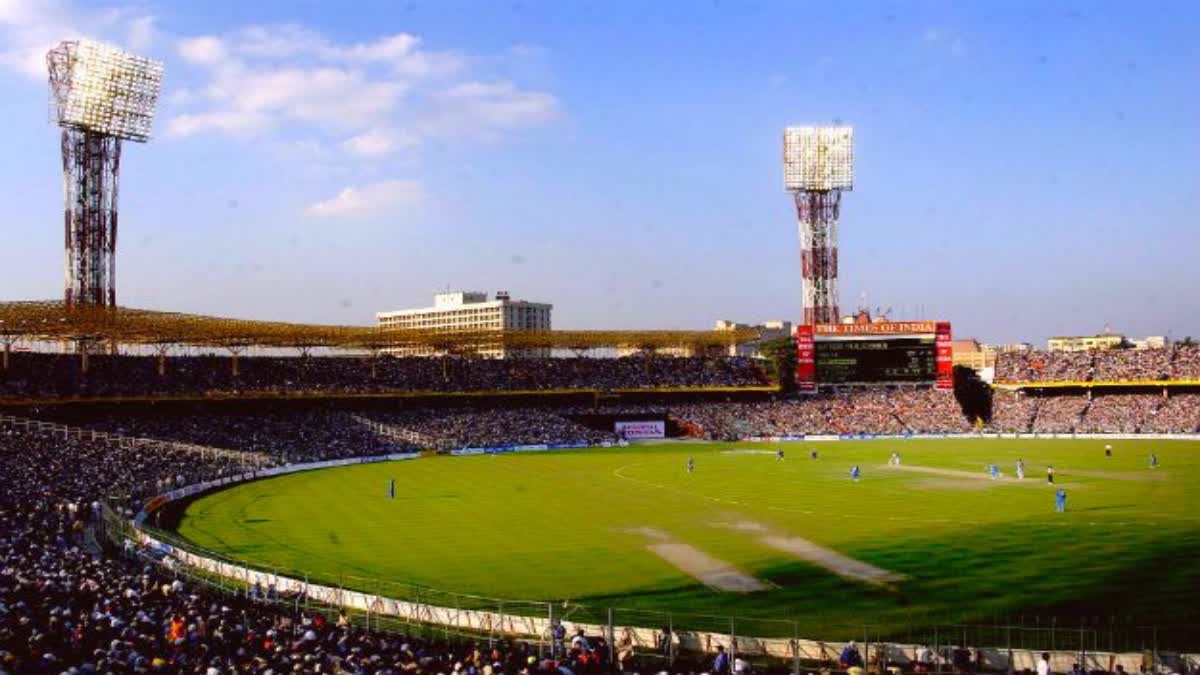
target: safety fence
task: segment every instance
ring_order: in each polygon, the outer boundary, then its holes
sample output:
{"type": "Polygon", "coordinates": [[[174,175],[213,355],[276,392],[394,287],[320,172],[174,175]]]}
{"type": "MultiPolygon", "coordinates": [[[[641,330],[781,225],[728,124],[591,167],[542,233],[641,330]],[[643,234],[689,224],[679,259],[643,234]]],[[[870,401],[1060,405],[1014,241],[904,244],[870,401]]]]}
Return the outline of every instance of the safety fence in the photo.
{"type": "MultiPolygon", "coordinates": [[[[1049,652],[1055,672],[1068,672],[1077,663],[1086,670],[1113,671],[1118,664],[1135,673],[1143,666],[1200,668],[1200,655],[1171,651],[1196,646],[1200,625],[1156,627],[1110,617],[1064,623],[1053,617],[1031,617],[1017,621],[959,622],[913,613],[905,626],[820,622],[823,640],[802,637],[802,626],[812,626],[812,621],[709,615],[620,607],[589,606],[577,603],[502,599],[439,590],[401,582],[337,574],[314,575],[286,569],[252,566],[194,546],[171,534],[144,526],[144,512],[134,524],[116,517],[108,519],[112,539],[163,560],[174,569],[227,592],[260,597],[290,598],[294,602],[346,611],[373,628],[487,639],[519,639],[553,649],[555,625],[601,638],[615,660],[628,653],[642,658],[706,660],[720,647],[751,662],[791,664],[797,672],[802,664],[834,662],[849,641],[856,641],[867,663],[913,666],[922,661],[935,671],[968,660],[976,667],[989,670],[1034,669],[1040,653],[1049,652]]],[[[240,481],[298,471],[389,459],[379,456],[266,469],[181,488],[156,499],[156,506],[240,481]]],[[[391,459],[407,459],[417,455],[395,455],[391,459]]]]}

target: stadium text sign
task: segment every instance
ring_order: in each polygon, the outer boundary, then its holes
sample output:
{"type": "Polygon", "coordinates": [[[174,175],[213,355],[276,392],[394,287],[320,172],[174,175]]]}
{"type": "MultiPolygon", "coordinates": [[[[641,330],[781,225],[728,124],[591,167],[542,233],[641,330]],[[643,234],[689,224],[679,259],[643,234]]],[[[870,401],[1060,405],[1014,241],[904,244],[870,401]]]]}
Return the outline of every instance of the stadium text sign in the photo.
{"type": "Polygon", "coordinates": [[[615,422],[615,433],[619,436],[626,439],[658,439],[665,438],[665,421],[619,421],[615,422]]]}
{"type": "Polygon", "coordinates": [[[816,324],[814,328],[817,335],[881,335],[904,334],[932,334],[936,332],[936,323],[932,321],[911,321],[907,322],[889,322],[838,324],[816,324]]]}

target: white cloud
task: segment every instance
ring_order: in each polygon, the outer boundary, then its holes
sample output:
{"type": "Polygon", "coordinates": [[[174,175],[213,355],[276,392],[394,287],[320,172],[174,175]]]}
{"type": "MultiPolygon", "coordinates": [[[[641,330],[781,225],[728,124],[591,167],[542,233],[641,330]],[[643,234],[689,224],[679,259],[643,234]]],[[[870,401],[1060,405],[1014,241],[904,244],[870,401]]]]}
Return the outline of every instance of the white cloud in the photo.
{"type": "Polygon", "coordinates": [[[184,61],[198,67],[199,83],[186,82],[193,94],[174,101],[186,106],[168,125],[169,134],[176,137],[215,131],[244,136],[249,132],[324,134],[326,142],[340,145],[344,151],[359,158],[377,158],[416,144],[427,136],[497,138],[504,131],[547,121],[558,111],[558,99],[547,93],[522,90],[510,82],[487,83],[472,79],[456,82],[470,60],[456,52],[427,50],[417,36],[401,32],[362,42],[340,44],[300,25],[249,26],[224,36],[198,36],[179,41],[177,49],[184,61]]]}
{"type": "Polygon", "coordinates": [[[224,61],[226,57],[226,52],[224,44],[220,39],[212,36],[200,36],[181,40],[178,45],[178,53],[186,62],[199,65],[215,65],[224,61]]]}
{"type": "Polygon", "coordinates": [[[352,137],[341,143],[341,147],[348,153],[363,157],[381,157],[392,153],[400,149],[411,147],[417,145],[419,141],[415,135],[405,132],[399,132],[388,129],[372,129],[352,137]]]}
{"type": "Polygon", "coordinates": [[[346,187],[333,197],[311,205],[305,211],[308,215],[316,217],[337,217],[348,216],[363,217],[381,214],[395,208],[417,206],[425,200],[425,190],[419,181],[393,179],[357,186],[346,187]]]}
{"type": "Polygon", "coordinates": [[[265,116],[252,111],[215,111],[209,112],[177,115],[169,120],[167,126],[167,136],[182,137],[205,131],[220,131],[234,136],[249,137],[257,135],[269,126],[270,120],[265,116]]]}
{"type": "Polygon", "coordinates": [[[431,135],[446,136],[458,135],[473,138],[492,139],[504,131],[545,123],[559,114],[559,101],[553,96],[547,93],[522,91],[508,81],[490,82],[469,81],[434,94],[435,111],[424,127],[431,135]]]}

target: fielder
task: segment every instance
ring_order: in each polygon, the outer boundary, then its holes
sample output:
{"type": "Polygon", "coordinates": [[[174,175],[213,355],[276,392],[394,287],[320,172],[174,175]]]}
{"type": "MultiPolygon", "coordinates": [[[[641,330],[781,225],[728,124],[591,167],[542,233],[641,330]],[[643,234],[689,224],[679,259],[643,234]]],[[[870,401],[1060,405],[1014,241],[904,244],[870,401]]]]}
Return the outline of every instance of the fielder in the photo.
{"type": "Polygon", "coordinates": [[[784,450],[781,448],[777,448],[776,453],[776,457],[777,461],[782,461],[784,458],[784,450]]]}
{"type": "Polygon", "coordinates": [[[850,473],[850,477],[854,482],[858,482],[860,478],[860,467],[856,464],[851,468],[850,473]]]}
{"type": "Polygon", "coordinates": [[[1159,464],[1158,459],[1156,453],[1150,452],[1150,468],[1153,469],[1157,468],[1159,464]]]}
{"type": "Polygon", "coordinates": [[[1105,447],[1105,456],[1108,457],[1112,457],[1112,448],[1111,444],[1106,444],[1105,447]]]}
{"type": "Polygon", "coordinates": [[[989,477],[993,480],[997,480],[1000,474],[997,465],[993,463],[989,465],[989,477]]]}
{"type": "Polygon", "coordinates": [[[1054,470],[1053,466],[1047,466],[1047,484],[1054,484],[1054,470]]]}
{"type": "Polygon", "coordinates": [[[893,450],[889,459],[889,466],[900,466],[901,462],[900,456],[898,452],[893,450]]]}
{"type": "Polygon", "coordinates": [[[1018,459],[1016,467],[1016,474],[1018,480],[1024,480],[1025,474],[1025,467],[1022,459],[1018,459]]]}
{"type": "Polygon", "coordinates": [[[688,474],[694,473],[695,464],[693,457],[689,456],[687,460],[686,469],[688,474]]]}
{"type": "Polygon", "coordinates": [[[1055,498],[1056,512],[1062,513],[1066,511],[1066,504],[1067,496],[1065,490],[1060,488],[1056,491],[1055,498]]]}

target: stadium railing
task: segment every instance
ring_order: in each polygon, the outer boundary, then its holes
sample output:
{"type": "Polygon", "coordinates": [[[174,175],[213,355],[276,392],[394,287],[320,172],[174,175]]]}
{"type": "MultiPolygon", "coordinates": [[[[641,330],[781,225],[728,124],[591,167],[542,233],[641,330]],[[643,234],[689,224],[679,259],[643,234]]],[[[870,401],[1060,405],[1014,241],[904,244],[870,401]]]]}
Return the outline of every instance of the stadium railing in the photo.
{"type": "Polygon", "coordinates": [[[256,467],[265,465],[271,461],[270,457],[262,453],[231,450],[200,445],[129,436],[65,425],[57,423],[10,415],[0,415],[0,424],[8,424],[17,428],[61,435],[64,438],[74,438],[95,441],[99,440],[112,443],[122,448],[138,448],[146,450],[161,449],[196,455],[203,459],[230,459],[235,460],[244,467],[256,467]]]}

